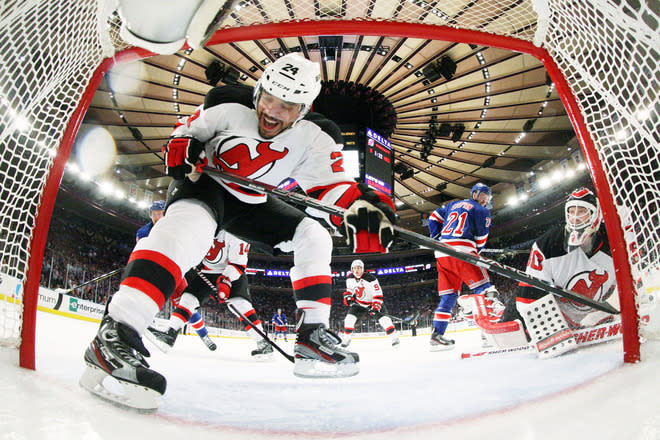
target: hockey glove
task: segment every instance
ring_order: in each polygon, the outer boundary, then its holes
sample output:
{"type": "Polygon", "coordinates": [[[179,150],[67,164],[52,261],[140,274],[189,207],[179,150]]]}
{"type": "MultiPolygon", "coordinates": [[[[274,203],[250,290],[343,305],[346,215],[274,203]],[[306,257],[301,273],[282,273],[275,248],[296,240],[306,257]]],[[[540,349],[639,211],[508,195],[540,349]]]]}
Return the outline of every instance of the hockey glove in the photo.
{"type": "Polygon", "coordinates": [[[192,137],[174,137],[161,149],[165,156],[166,174],[177,180],[183,180],[186,176],[195,183],[201,174],[201,167],[208,165],[208,160],[203,157],[204,147],[204,143],[192,137]]]}
{"type": "Polygon", "coordinates": [[[230,296],[230,292],[232,284],[229,278],[223,275],[220,275],[216,282],[217,289],[217,293],[215,297],[216,301],[220,304],[224,303],[230,296]]]}
{"type": "Polygon", "coordinates": [[[373,304],[369,307],[368,311],[371,316],[373,316],[377,315],[380,311],[381,307],[381,303],[371,303],[373,304]]]}
{"type": "Polygon", "coordinates": [[[347,238],[347,244],[352,247],[354,253],[386,252],[394,238],[393,226],[396,222],[395,208],[392,200],[383,193],[372,189],[363,183],[358,183],[348,191],[353,191],[354,200],[344,215],[343,224],[345,234],[347,238]]]}
{"type": "Polygon", "coordinates": [[[348,291],[345,291],[343,294],[343,304],[348,307],[349,306],[351,306],[354,302],[355,301],[353,293],[348,291]]]}

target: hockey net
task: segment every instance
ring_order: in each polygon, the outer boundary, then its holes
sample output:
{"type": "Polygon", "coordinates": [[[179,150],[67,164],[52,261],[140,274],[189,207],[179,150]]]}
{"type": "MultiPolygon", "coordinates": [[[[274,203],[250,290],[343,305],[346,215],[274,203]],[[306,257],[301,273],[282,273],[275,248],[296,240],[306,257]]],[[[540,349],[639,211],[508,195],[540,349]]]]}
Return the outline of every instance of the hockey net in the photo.
{"type": "MultiPolygon", "coordinates": [[[[495,46],[531,53],[543,61],[555,83],[578,135],[603,207],[611,242],[620,246],[615,257],[624,318],[630,337],[624,344],[626,362],[639,359],[639,338],[658,337],[657,326],[638,323],[635,306],[652,303],[660,288],[659,223],[660,200],[658,134],[658,13],[644,2],[631,6],[625,2],[545,0],[497,0],[429,2],[425,0],[286,1],[274,0],[239,0],[211,42],[288,36],[344,34],[391,35],[438,39],[495,46]]],[[[0,289],[0,344],[21,348],[21,365],[34,368],[34,321],[43,252],[54,199],[79,124],[104,71],[132,51],[116,36],[120,19],[103,0],[18,0],[2,2],[0,18],[0,45],[2,81],[0,92],[0,219],[0,289]]]]}

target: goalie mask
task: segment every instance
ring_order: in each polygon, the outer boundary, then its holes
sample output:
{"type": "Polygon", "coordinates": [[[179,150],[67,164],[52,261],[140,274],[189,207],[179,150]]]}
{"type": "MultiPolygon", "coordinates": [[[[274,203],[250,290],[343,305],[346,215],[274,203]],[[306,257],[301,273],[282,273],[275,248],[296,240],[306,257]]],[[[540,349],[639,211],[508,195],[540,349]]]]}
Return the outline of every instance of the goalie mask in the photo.
{"type": "Polygon", "coordinates": [[[266,68],[263,74],[254,87],[253,102],[256,109],[262,90],[284,101],[301,105],[300,114],[296,122],[303,118],[310,109],[313,102],[321,91],[320,69],[318,64],[306,59],[295,53],[291,53],[280,58],[266,68]]]}
{"type": "Polygon", "coordinates": [[[593,192],[586,188],[581,188],[572,192],[565,205],[565,216],[567,236],[565,248],[569,252],[585,244],[599,228],[602,221],[602,215],[597,198],[593,192]]]}

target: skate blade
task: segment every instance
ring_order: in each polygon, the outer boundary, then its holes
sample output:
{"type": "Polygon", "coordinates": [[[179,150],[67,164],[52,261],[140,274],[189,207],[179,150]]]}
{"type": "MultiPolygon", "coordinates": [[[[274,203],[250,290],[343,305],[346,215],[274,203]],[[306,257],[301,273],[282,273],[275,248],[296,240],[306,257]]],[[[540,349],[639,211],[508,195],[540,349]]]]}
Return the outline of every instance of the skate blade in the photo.
{"type": "Polygon", "coordinates": [[[440,345],[430,346],[429,351],[434,352],[445,351],[449,351],[454,349],[455,345],[453,344],[451,345],[440,345]]]}
{"type": "Polygon", "coordinates": [[[205,344],[210,351],[215,351],[217,349],[217,345],[213,343],[209,344],[205,343],[205,344]]]}
{"type": "Polygon", "coordinates": [[[148,330],[143,333],[147,340],[148,340],[162,352],[167,354],[170,350],[172,347],[167,344],[158,338],[158,337],[148,330]]]}
{"type": "Polygon", "coordinates": [[[103,399],[121,406],[127,407],[147,412],[156,410],[158,408],[161,394],[152,389],[116,378],[110,375],[104,370],[93,364],[87,363],[87,367],[84,372],[79,381],[80,386],[103,399]]]}
{"type": "Polygon", "coordinates": [[[359,365],[356,363],[330,363],[312,359],[297,359],[295,360],[294,371],[294,375],[298,377],[309,378],[328,378],[349,377],[357,375],[359,372],[359,365]]]}
{"type": "Polygon", "coordinates": [[[262,362],[271,361],[269,360],[273,359],[273,353],[269,353],[267,354],[262,354],[254,355],[251,357],[257,361],[262,362]]]}

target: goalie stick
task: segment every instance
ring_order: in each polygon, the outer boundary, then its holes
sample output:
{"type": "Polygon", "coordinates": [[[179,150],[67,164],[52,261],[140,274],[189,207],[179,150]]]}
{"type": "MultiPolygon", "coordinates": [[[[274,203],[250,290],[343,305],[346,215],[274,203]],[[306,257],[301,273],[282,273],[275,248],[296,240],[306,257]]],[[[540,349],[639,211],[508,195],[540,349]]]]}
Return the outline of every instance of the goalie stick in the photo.
{"type": "MultiPolygon", "coordinates": [[[[239,311],[236,307],[229,303],[226,303],[229,309],[243,320],[262,337],[265,341],[279,352],[288,360],[293,363],[295,363],[294,356],[290,355],[284,351],[276,344],[260,329],[239,311]]],[[[195,268],[194,269],[195,272],[205,284],[217,293],[217,288],[199,269],[195,268]]]]}
{"type": "MultiPolygon", "coordinates": [[[[441,252],[447,255],[480,267],[516,281],[525,283],[539,289],[610,314],[619,314],[620,312],[606,302],[594,300],[561,288],[542,280],[529,275],[522,271],[502,264],[479,255],[475,255],[459,251],[438,241],[398,226],[392,225],[396,236],[410,243],[441,252]]],[[[268,193],[293,203],[300,204],[313,209],[343,218],[346,209],[326,203],[309,196],[284,190],[271,185],[259,182],[249,178],[225,172],[206,166],[201,169],[205,172],[261,193],[268,193]]]]}

